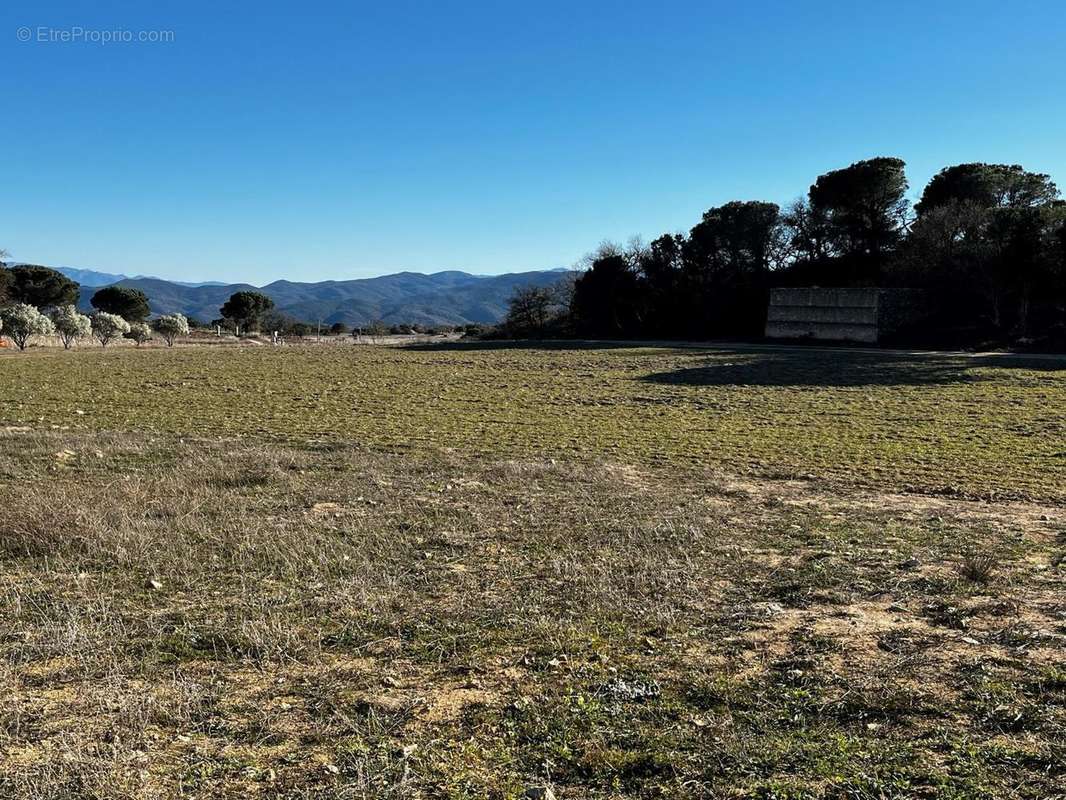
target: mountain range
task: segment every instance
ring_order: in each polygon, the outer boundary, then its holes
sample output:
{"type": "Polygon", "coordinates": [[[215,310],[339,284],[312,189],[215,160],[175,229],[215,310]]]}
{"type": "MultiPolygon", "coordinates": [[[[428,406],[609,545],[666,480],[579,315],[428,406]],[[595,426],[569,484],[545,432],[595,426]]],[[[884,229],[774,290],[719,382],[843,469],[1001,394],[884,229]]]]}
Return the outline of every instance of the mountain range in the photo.
{"type": "Polygon", "coordinates": [[[372,278],[342,281],[300,282],[280,280],[258,288],[249,284],[182,283],[147,277],[134,277],[66,268],[57,269],[83,286],[80,307],[91,311],[90,300],[96,289],[104,285],[117,285],[139,289],[146,294],[153,314],[180,313],[206,322],[220,316],[219,307],[236,291],[259,291],[273,299],[277,310],[299,321],[364,325],[374,321],[428,325],[490,324],[500,321],[506,313],[508,301],[516,290],[523,287],[552,285],[565,279],[569,271],[559,269],[486,276],[480,276],[458,271],[446,271],[430,274],[404,272],[372,278]]]}
{"type": "MultiPolygon", "coordinates": [[[[132,279],[124,274],[109,273],[86,269],[59,267],[57,270],[82,286],[97,288],[115,284],[121,281],[132,279]]],[[[224,285],[220,282],[190,282],[170,281],[178,285],[188,287],[211,286],[217,286],[224,285]]],[[[134,276],[134,280],[161,280],[150,276],[134,276]]]]}

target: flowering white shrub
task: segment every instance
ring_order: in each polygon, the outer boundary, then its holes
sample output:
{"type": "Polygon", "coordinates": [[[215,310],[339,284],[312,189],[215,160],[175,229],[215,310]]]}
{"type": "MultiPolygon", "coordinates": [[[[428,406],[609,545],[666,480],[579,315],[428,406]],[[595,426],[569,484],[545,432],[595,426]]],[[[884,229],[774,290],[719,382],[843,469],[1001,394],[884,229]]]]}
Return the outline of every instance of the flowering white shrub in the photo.
{"type": "Polygon", "coordinates": [[[150,327],[144,322],[133,322],[129,324],[129,331],[123,335],[127,338],[133,340],[138,347],[145,342],[152,338],[152,332],[150,327]]]}
{"type": "Polygon", "coordinates": [[[57,307],[51,316],[56,332],[60,337],[65,349],[69,349],[76,339],[89,337],[92,332],[91,321],[88,316],[79,313],[74,305],[69,304],[57,307]]]}
{"type": "Polygon", "coordinates": [[[19,303],[0,309],[0,324],[4,333],[13,340],[20,350],[24,350],[32,337],[36,335],[49,335],[55,332],[52,321],[33,306],[19,303]]]}
{"type": "Polygon", "coordinates": [[[95,337],[100,341],[102,346],[106,347],[109,342],[130,332],[130,324],[120,316],[105,312],[97,312],[92,318],[92,330],[95,337]]]}
{"type": "Polygon", "coordinates": [[[156,320],[155,325],[156,329],[164,339],[168,346],[173,346],[175,339],[179,336],[184,336],[188,335],[190,331],[188,321],[182,314],[177,313],[162,316],[156,320]]]}

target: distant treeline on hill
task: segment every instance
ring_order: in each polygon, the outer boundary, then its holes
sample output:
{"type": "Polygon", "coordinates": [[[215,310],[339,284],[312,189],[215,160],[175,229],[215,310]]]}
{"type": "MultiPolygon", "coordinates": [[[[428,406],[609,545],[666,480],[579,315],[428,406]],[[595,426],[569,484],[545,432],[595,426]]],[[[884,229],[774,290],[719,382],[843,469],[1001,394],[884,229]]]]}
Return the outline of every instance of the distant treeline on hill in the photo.
{"type": "Polygon", "coordinates": [[[913,209],[906,198],[908,184],[902,159],[882,157],[863,161],[819,176],[805,196],[783,209],[771,202],[735,201],[708,210],[687,234],[664,234],[647,245],[637,240],[625,246],[606,244],[588,258],[587,270],[569,285],[550,290],[533,287],[515,293],[503,333],[515,336],[567,335],[602,338],[673,338],[760,337],[764,328],[769,290],[772,286],[903,287],[925,289],[924,320],[901,334],[909,343],[935,345],[1020,344],[1066,350],[1066,206],[1050,176],[1026,171],[1022,166],[972,163],[945,168],[930,181],[913,209]]]}
{"type": "Polygon", "coordinates": [[[117,338],[131,338],[138,346],[151,339],[155,331],[170,347],[179,338],[198,328],[243,335],[261,333],[291,337],[350,335],[372,339],[393,335],[453,333],[457,329],[467,333],[483,333],[483,325],[460,326],[386,323],[380,319],[354,326],[338,321],[331,323],[300,321],[278,310],[270,297],[258,291],[242,290],[233,293],[216,310],[219,315],[208,322],[175,313],[160,314],[153,318],[150,298],[139,289],[119,284],[105,286],[92,293],[88,301],[92,315],[80,314],[81,286],[59,271],[39,265],[20,264],[9,267],[0,262],[0,335],[11,339],[21,351],[38,336],[58,336],[66,349],[81,339],[96,338],[104,348],[117,338]]]}

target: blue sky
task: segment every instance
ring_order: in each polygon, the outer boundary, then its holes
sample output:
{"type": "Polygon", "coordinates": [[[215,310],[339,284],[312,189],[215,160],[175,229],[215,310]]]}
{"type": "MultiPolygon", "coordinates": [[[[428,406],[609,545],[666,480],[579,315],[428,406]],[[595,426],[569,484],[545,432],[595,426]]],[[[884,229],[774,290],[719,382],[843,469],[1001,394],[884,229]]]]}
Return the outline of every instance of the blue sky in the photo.
{"type": "Polygon", "coordinates": [[[940,166],[974,160],[1020,163],[1066,182],[1065,3],[958,0],[883,3],[829,2],[387,2],[376,3],[22,2],[0,9],[3,178],[0,193],[0,242],[17,260],[191,280],[343,279],[398,271],[454,269],[491,273],[569,266],[602,240],[688,229],[707,208],[735,198],[786,202],[802,194],[819,173],[876,154],[905,158],[914,196],[940,166]],[[86,31],[173,31],[171,42],[47,41],[79,28],[86,31]]]}

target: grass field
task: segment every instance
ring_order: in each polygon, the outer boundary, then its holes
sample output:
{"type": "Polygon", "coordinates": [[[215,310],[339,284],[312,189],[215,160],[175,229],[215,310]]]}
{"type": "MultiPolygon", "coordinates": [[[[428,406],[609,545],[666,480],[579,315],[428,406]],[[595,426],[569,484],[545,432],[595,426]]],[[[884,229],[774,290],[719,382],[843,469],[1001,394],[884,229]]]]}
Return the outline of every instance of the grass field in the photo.
{"type": "Polygon", "coordinates": [[[650,348],[202,348],[42,351],[0,355],[0,795],[23,798],[130,797],[514,798],[546,785],[560,798],[1061,798],[1066,779],[1066,372],[1059,363],[819,352],[743,352],[650,348]]]}
{"type": "Polygon", "coordinates": [[[1066,363],[1051,361],[1009,362],[828,352],[806,354],[633,348],[503,349],[491,346],[414,349],[370,348],[194,348],[43,353],[1,361],[0,411],[6,424],[80,431],[122,431],[181,436],[209,436],[293,443],[349,441],[392,450],[448,449],[475,458],[543,456],[614,461],[638,465],[707,466],[764,477],[816,477],[874,487],[978,497],[1066,500],[1066,363]]]}

